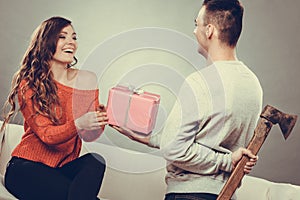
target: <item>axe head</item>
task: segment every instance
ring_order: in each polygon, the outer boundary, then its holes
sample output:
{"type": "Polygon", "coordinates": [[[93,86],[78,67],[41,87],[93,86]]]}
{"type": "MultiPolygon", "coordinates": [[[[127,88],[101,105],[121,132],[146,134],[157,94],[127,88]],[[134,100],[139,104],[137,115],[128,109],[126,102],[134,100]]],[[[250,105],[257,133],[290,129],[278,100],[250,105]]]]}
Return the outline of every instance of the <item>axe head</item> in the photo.
{"type": "Polygon", "coordinates": [[[261,114],[261,117],[266,119],[272,123],[273,124],[279,124],[280,128],[285,139],[287,139],[296,123],[297,119],[297,115],[293,115],[284,113],[273,107],[269,105],[266,105],[261,114]]]}

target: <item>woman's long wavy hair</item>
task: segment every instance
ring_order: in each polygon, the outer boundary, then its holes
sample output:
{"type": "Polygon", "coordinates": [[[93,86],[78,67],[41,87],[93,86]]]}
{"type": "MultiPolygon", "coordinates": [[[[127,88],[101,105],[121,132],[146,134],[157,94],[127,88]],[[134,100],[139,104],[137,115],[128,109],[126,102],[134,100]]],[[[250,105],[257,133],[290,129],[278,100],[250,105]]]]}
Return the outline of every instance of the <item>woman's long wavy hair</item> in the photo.
{"type": "MultiPolygon", "coordinates": [[[[22,60],[20,69],[15,74],[12,81],[10,93],[4,106],[4,110],[10,105],[10,109],[4,115],[4,122],[0,130],[1,132],[7,123],[9,122],[12,116],[16,114],[16,99],[19,91],[23,95],[29,87],[33,92],[31,99],[33,103],[36,114],[40,114],[49,118],[55,124],[59,124],[59,118],[56,114],[55,108],[59,107],[60,103],[57,94],[57,88],[53,80],[53,75],[50,69],[50,63],[56,50],[56,47],[60,32],[65,26],[71,25],[71,21],[61,17],[52,17],[52,18],[45,20],[34,32],[29,46],[24,55],[22,60]],[[21,88],[20,87],[21,80],[26,80],[26,84],[21,88]]],[[[19,110],[24,108],[26,104],[23,103],[19,110]]],[[[77,63],[77,59],[74,56],[75,64],[77,63]]],[[[71,63],[70,65],[67,67],[71,67],[71,63]]]]}

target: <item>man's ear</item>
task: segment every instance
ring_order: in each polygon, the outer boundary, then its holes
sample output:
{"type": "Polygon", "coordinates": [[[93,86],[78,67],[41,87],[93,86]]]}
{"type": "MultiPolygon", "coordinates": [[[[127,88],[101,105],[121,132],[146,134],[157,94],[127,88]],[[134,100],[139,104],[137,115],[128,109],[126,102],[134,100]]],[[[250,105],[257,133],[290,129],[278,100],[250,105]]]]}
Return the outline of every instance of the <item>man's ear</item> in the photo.
{"type": "Polygon", "coordinates": [[[208,24],[206,27],[206,37],[209,39],[211,39],[214,33],[215,29],[215,28],[212,24],[208,24]]]}

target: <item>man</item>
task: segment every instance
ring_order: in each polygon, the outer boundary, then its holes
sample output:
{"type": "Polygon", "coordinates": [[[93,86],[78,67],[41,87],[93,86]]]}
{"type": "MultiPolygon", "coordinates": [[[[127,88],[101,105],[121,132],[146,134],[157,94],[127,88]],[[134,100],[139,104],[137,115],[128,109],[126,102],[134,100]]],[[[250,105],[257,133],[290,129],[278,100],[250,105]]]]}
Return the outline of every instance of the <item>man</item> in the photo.
{"type": "Polygon", "coordinates": [[[253,134],[262,106],[262,90],[259,82],[255,75],[236,57],[236,45],[240,35],[242,27],[243,8],[238,0],[204,0],[202,7],[196,20],[196,26],[194,33],[199,44],[199,53],[206,58],[208,66],[190,75],[183,84],[177,100],[168,118],[164,129],[161,133],[147,137],[142,137],[135,133],[124,128],[114,127],[119,131],[132,139],[153,147],[162,148],[164,157],[168,162],[166,180],[168,190],[164,200],[216,199],[231,172],[243,155],[250,157],[250,161],[246,165],[244,169],[245,173],[249,173],[258,159],[250,151],[245,149],[253,134]]]}

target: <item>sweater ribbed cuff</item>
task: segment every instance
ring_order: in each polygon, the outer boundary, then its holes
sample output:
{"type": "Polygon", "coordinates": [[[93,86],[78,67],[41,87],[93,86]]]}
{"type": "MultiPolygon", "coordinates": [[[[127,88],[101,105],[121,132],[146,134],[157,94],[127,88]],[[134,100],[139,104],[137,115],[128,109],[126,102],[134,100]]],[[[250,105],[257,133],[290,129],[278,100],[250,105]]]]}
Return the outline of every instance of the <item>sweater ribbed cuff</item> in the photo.
{"type": "Polygon", "coordinates": [[[226,172],[230,172],[228,173],[232,172],[233,166],[232,167],[232,162],[231,153],[227,154],[222,154],[218,155],[224,157],[220,160],[222,160],[220,166],[220,168],[219,169],[226,172]]]}
{"type": "Polygon", "coordinates": [[[157,133],[153,135],[151,133],[148,146],[151,147],[156,148],[160,148],[160,143],[161,133],[157,133]]]}

